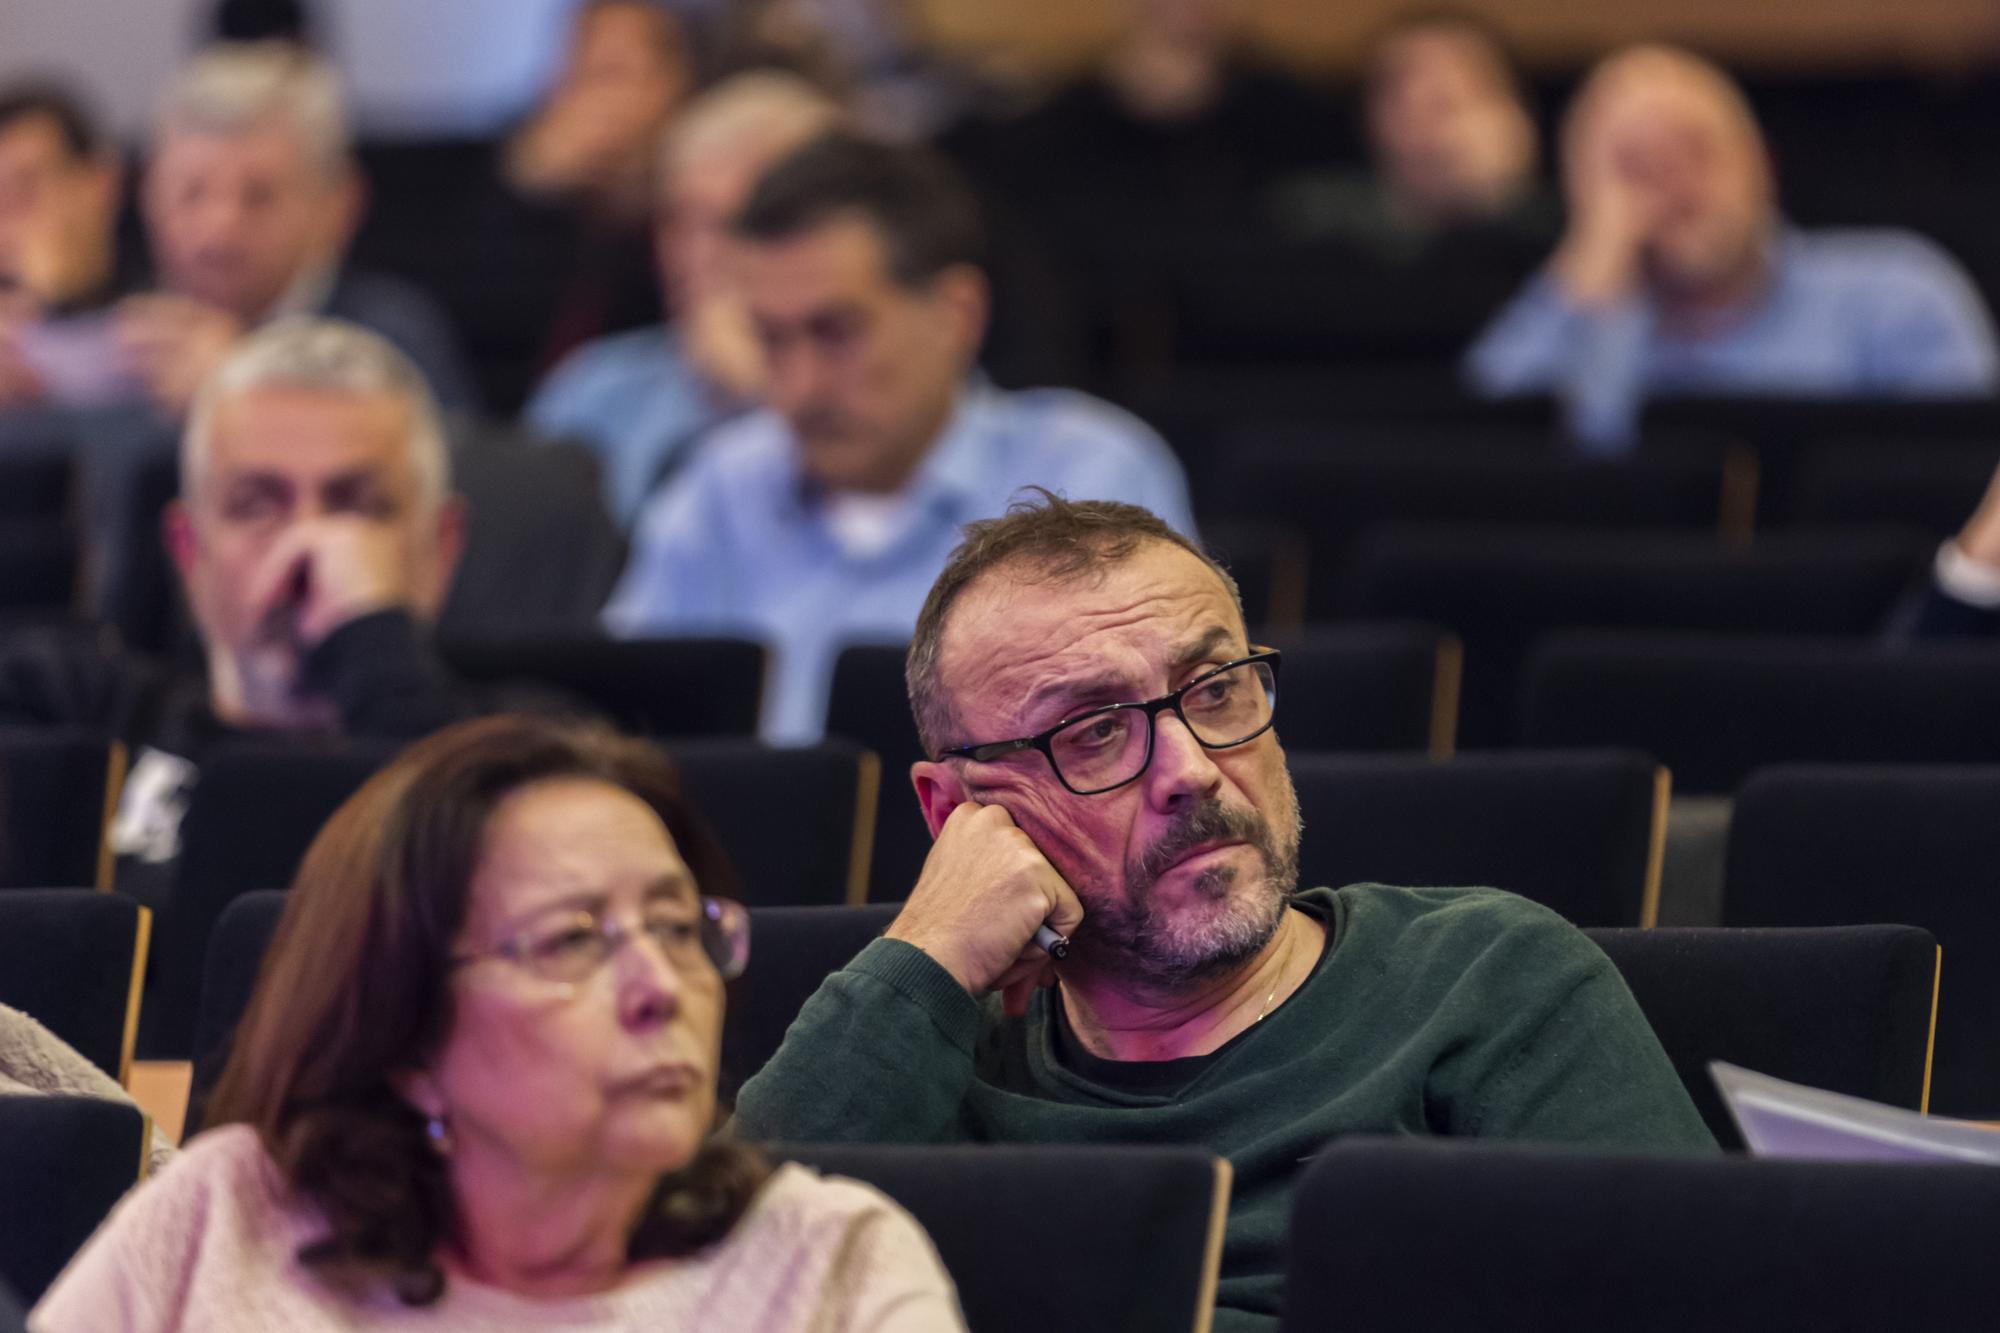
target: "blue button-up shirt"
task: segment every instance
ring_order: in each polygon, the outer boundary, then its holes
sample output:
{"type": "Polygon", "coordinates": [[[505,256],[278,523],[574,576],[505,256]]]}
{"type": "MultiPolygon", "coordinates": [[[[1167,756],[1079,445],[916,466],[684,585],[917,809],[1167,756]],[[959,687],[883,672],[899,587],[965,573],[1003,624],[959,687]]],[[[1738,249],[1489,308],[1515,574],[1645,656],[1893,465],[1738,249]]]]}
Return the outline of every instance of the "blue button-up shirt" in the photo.
{"type": "Polygon", "coordinates": [[[1062,390],[1002,392],[976,379],[961,393],[950,420],[904,491],[889,529],[896,534],[879,550],[857,551],[829,519],[827,498],[807,485],[795,436],[781,416],[767,410],[726,424],[701,441],[682,470],[645,509],[628,567],[603,617],[609,630],[623,637],[716,634],[757,638],[773,650],[764,708],[764,735],[775,742],[806,742],[822,735],[834,658],[847,643],[907,641],[926,595],[968,522],[1002,514],[1021,488],[1036,484],[1071,499],[1112,499],[1146,507],[1185,535],[1194,533],[1183,470],[1160,438],[1135,418],[1088,395],[1062,390]]]}
{"type": "Polygon", "coordinates": [[[669,326],[659,325],[598,338],[569,353],[545,378],[524,410],[524,419],[539,435],[580,441],[597,452],[603,467],[606,504],[623,527],[634,523],[665,467],[701,433],[742,410],[742,405],[707,383],[685,356],[678,336],[669,326]]]}
{"type": "Polygon", "coordinates": [[[1990,316],[1972,283],[1956,263],[1934,244],[1907,231],[1780,231],[1770,282],[1761,298],[1727,323],[1695,336],[1662,324],[1651,300],[1639,296],[1604,312],[1579,309],[1548,274],[1539,275],[1491,324],[1468,353],[1466,373],[1474,388],[1491,396],[1554,392],[1563,403],[1573,435],[1602,451],[1618,451],[1633,441],[1645,397],[1676,394],[1936,396],[1990,393],[2000,381],[2000,360],[1990,316]]]}

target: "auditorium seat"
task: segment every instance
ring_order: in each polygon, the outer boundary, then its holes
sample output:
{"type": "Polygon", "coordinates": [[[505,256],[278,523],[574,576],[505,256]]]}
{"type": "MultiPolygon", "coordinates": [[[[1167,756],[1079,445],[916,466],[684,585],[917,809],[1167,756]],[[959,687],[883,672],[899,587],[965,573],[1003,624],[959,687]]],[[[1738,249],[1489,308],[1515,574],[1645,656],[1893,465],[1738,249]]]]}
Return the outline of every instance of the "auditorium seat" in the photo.
{"type": "Polygon", "coordinates": [[[1625,633],[1552,634],[1538,646],[1525,672],[1521,734],[1524,744],[1550,747],[1627,746],[1648,751],[1667,765],[1681,794],[1729,793],[1758,766],[1791,761],[1871,763],[2000,761],[2000,648],[1968,643],[1923,643],[1892,650],[1875,640],[1625,633]]]}
{"type": "Polygon", "coordinates": [[[1931,1106],[1944,1115],[2000,1118],[2000,923],[2000,764],[1968,767],[1800,765],[1769,768],[1753,775],[1736,796],[1724,890],[1724,921],[1732,926],[1827,925],[1886,920],[1907,921],[1930,931],[1944,949],[1931,1106]]]}
{"type": "Polygon", "coordinates": [[[751,641],[726,638],[612,639],[590,634],[580,636],[440,642],[449,668],[465,679],[495,687],[547,687],[558,696],[593,711],[626,730],[657,737],[755,735],[766,670],[766,649],[751,641]]]}
{"type": "Polygon", "coordinates": [[[12,610],[68,610],[79,604],[79,541],[69,525],[57,519],[0,519],[0,606],[12,610]]]}
{"type": "Polygon", "coordinates": [[[2000,433],[1993,440],[1974,444],[1914,444],[1898,441],[1830,445],[1801,460],[1786,509],[1792,520],[1804,526],[1890,524],[1922,531],[1940,540],[1959,531],[1979,504],[2000,462],[2000,433]]]}
{"type": "Polygon", "coordinates": [[[1148,1333],[1204,1333],[1212,1314],[1231,1179],[1229,1163],[1197,1147],[1074,1145],[891,1146],[850,1144],[782,1144],[774,1150],[781,1158],[873,1185],[903,1206],[927,1232],[955,1285],[967,1326],[982,1333],[1051,1333],[1055,1330],[1144,1330],[1148,1333]]]}
{"type": "Polygon", "coordinates": [[[724,1023],[722,1091],[730,1096],[774,1054],[803,1005],[828,975],[838,970],[892,922],[901,905],[878,903],[855,907],[758,907],[751,910],[751,958],[743,977],[732,986],[724,1023]]]}
{"type": "Polygon", "coordinates": [[[1684,534],[1590,534],[1552,530],[1399,526],[1377,530],[1364,540],[1356,562],[1353,611],[1368,618],[1414,618],[1444,625],[1462,636],[1466,652],[1460,742],[1477,748],[1513,742],[1523,661],[1537,637],[1553,630],[1631,628],[1771,634],[1867,634],[1879,628],[1897,599],[1922,573],[1933,546],[1925,539],[1894,533],[1782,534],[1739,549],[1684,534]]]}
{"type": "Polygon", "coordinates": [[[66,451],[0,453],[0,520],[66,521],[72,518],[74,467],[66,451]]]}
{"type": "Polygon", "coordinates": [[[126,752],[122,745],[90,732],[69,729],[0,727],[0,889],[28,886],[109,887],[113,865],[106,832],[125,778],[126,752]]]}
{"type": "Polygon", "coordinates": [[[1801,476],[1824,451],[1854,441],[1894,441],[1913,452],[1934,445],[1962,445],[2000,441],[2000,400],[1992,397],[1743,397],[1658,398],[1647,405],[1641,433],[1704,431],[1739,440],[1755,452],[1760,478],[1758,523],[1787,525],[1800,517],[1788,505],[1798,492],[1801,476]]]}
{"type": "Polygon", "coordinates": [[[1224,435],[1203,504],[1204,533],[1210,512],[1242,520],[1283,523],[1309,535],[1307,616],[1322,620],[1346,613],[1347,575],[1363,533],[1388,522],[1552,527],[1612,533],[1656,530],[1747,535],[1755,470],[1719,444],[1685,441],[1617,459],[1592,458],[1556,444],[1540,431],[1405,425],[1331,425],[1312,430],[1249,430],[1224,435]]]}
{"type": "Polygon", "coordinates": [[[250,1000],[264,958],[288,899],[284,890],[258,890],[238,895],[223,908],[209,936],[203,962],[197,1011],[191,1047],[192,1073],[184,1133],[199,1131],[206,1100],[226,1064],[237,1026],[250,1000]]]}
{"type": "Polygon", "coordinates": [[[1708,1072],[1709,1061],[1720,1060],[1783,1079],[1913,1110],[1923,1109],[1927,1092],[1940,953],[1930,932],[1911,926],[1859,925],[1811,928],[1723,929],[1706,928],[1598,929],[1586,932],[1617,966],[1711,1131],[1728,1148],[1742,1143],[1708,1072]]]}
{"type": "MultiPolygon", "coordinates": [[[[152,1058],[186,1058],[192,1048],[199,989],[209,937],[227,905],[247,891],[290,886],[300,858],[323,823],[396,748],[379,742],[326,752],[256,745],[229,746],[206,765],[183,827],[183,851],[146,1025],[145,1053],[152,1058]]],[[[747,741],[712,740],[671,745],[668,751],[682,767],[689,794],[708,819],[741,875],[744,900],[753,904],[857,901],[866,882],[879,764],[871,753],[843,743],[770,750],[747,741]],[[785,837],[771,836],[772,810],[796,812],[785,837]]]]}
{"type": "Polygon", "coordinates": [[[679,742],[668,747],[698,808],[708,820],[739,874],[742,900],[751,906],[859,903],[866,900],[882,767],[875,753],[844,741],[830,741],[807,747],[768,748],[749,741],[708,740],[679,742]]]}
{"type": "Polygon", "coordinates": [[[162,912],[159,959],[147,994],[141,1037],[141,1055],[149,1059],[186,1059],[190,1052],[204,956],[211,930],[226,905],[249,890],[288,886],[307,847],[329,815],[391,756],[396,747],[385,742],[357,743],[329,750],[240,741],[220,748],[204,765],[181,828],[182,846],[172,898],[162,912]]]}
{"type": "Polygon", "coordinates": [[[0,894],[0,1002],[36,1019],[112,1079],[124,1084],[129,1074],[139,1014],[141,986],[150,945],[151,913],[134,901],[117,894],[85,889],[23,889],[0,894]]]}
{"type": "Polygon", "coordinates": [[[589,634],[622,569],[626,554],[622,534],[606,509],[597,454],[574,442],[541,440],[493,423],[460,418],[453,426],[452,487],[469,502],[465,546],[439,619],[439,634],[450,639],[486,639],[589,634]]]}
{"type": "Polygon", "coordinates": [[[1278,733],[1289,750],[1426,753],[1436,758],[1448,758],[1455,749],[1461,684],[1462,646],[1455,635],[1434,625],[1411,622],[1349,622],[1275,631],[1254,641],[1282,650],[1278,733]]]}
{"type": "Polygon", "coordinates": [[[1632,752],[1467,754],[1442,764],[1419,757],[1312,754],[1292,750],[1288,756],[1306,830],[1300,849],[1300,884],[1308,886],[1369,882],[1419,886],[1482,885],[1510,890],[1550,907],[1579,925],[1651,925],[1656,916],[1670,777],[1650,757],[1632,752]]]}
{"type": "Polygon", "coordinates": [[[67,1096],[0,1096],[0,1199],[8,1203],[0,1212],[0,1281],[31,1306],[142,1174],[151,1136],[146,1117],[134,1106],[102,1099],[67,1096]]]}
{"type": "Polygon", "coordinates": [[[1407,1330],[1532,1330],[1536,1333],[1765,1333],[1773,1329],[1812,1329],[1817,1333],[1952,1333],[1989,1326],[2000,1299],[2000,1269],[1991,1258],[1990,1225],[2000,1206],[2000,1172],[1986,1165],[1812,1162],[1607,1151],[1496,1142],[1349,1138],[1330,1145],[1305,1171],[1293,1200],[1282,1333],[1403,1333],[1407,1330]]]}

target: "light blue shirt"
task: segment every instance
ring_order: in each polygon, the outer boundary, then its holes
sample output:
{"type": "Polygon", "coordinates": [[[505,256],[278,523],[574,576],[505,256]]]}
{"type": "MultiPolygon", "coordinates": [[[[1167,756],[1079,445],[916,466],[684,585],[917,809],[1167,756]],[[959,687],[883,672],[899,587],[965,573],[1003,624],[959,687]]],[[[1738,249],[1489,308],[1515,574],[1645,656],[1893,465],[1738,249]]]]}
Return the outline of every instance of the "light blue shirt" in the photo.
{"type": "Polygon", "coordinates": [[[1150,428],[1110,404],[1068,390],[1000,391],[975,378],[961,394],[945,429],[902,494],[892,539],[875,553],[856,551],[829,519],[827,497],[813,494],[802,472],[797,439],[780,415],[766,410],[724,425],[700,442],[681,471],[644,510],[629,566],[603,616],[609,631],[624,637],[714,634],[756,638],[772,650],[763,714],[764,738],[778,743],[805,743],[822,736],[834,659],[851,642],[906,642],[927,594],[968,521],[1001,515],[1023,486],[1038,485],[1071,499],[1111,499],[1146,507],[1185,535],[1194,533],[1184,475],[1176,458],[1150,428]]]}
{"type": "Polygon", "coordinates": [[[1698,337],[1663,327],[1651,302],[1641,296],[1604,312],[1588,312],[1573,305],[1550,274],[1540,275],[1487,327],[1466,357],[1466,376],[1477,391],[1490,396],[1552,392],[1562,401],[1572,435],[1599,452],[1619,452],[1634,440],[1644,399],[1655,395],[1950,396],[1990,393],[2000,381],[2000,359],[1989,314],[1970,279],[1943,250],[1915,233],[1891,231],[1786,231],[1779,232],[1772,280],[1763,297],[1731,323],[1698,337]]]}
{"type": "Polygon", "coordinates": [[[685,357],[677,334],[665,324],[593,339],[562,358],[538,387],[524,410],[524,419],[536,433],[552,439],[575,439],[594,450],[602,462],[607,506],[622,526],[631,528],[665,466],[703,432],[742,409],[742,405],[708,384],[685,357]]]}

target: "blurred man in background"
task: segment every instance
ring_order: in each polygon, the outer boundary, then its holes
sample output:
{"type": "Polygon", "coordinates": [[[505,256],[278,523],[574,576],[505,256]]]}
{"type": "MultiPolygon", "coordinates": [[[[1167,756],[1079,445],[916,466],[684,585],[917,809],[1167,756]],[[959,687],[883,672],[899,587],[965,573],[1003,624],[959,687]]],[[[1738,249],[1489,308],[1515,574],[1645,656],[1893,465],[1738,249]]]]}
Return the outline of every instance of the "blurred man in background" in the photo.
{"type": "Polygon", "coordinates": [[[763,713],[768,739],[811,740],[823,730],[833,660],[846,642],[903,640],[964,522],[1001,513],[1024,485],[1147,504],[1185,533],[1193,527],[1179,463],[1149,428],[1107,404],[1067,391],[1000,392],[973,371],[989,308],[978,211],[964,183],[934,154],[837,134],[818,139],[769,171],[736,221],[738,281],[764,354],[769,408],[720,427],[698,445],[681,473],[646,507],[631,562],[604,616],[620,635],[735,633],[764,640],[776,654],[763,713]]]}
{"type": "Polygon", "coordinates": [[[524,412],[529,425],[546,436],[578,439],[595,449],[603,461],[608,504],[627,528],[665,469],[698,434],[748,406],[765,383],[762,355],[730,270],[730,225],[765,169],[835,124],[840,109],[801,79],[774,71],[737,75],[700,96],[675,123],[663,142],[653,244],[664,304],[673,322],[600,338],[573,351],[540,386],[524,412]]]}
{"type": "Polygon", "coordinates": [[[223,739],[249,733],[416,737],[472,712],[431,653],[427,626],[442,605],[463,542],[464,506],[449,490],[447,449],[435,401],[412,363],[383,339],[349,323],[289,318],[236,342],[197,396],[181,444],[182,496],[163,516],[163,532],[194,617],[205,667],[192,675],[74,634],[18,634],[0,657],[0,724],[85,727],[123,740],[135,756],[112,838],[120,854],[158,865],[173,859],[188,792],[208,751],[223,739]]]}
{"type": "Polygon", "coordinates": [[[1569,227],[1548,267],[1490,326],[1469,353],[1467,369],[1474,388],[1489,395],[1553,392],[1563,398],[1572,431],[1588,444],[1614,449],[1632,441],[1645,397],[1671,393],[1966,395],[1992,391],[2000,376],[1991,318],[1964,272],[1933,244],[1904,232],[1800,232],[1778,214],[1772,165],[1751,108],[1721,70],[1679,50],[1646,46],[1612,57],[1594,72],[1567,117],[1563,147],[1569,227]]]}
{"type": "Polygon", "coordinates": [[[116,347],[155,405],[175,417],[185,412],[197,389],[245,332],[286,314],[322,314],[351,321],[387,337],[420,367],[436,396],[448,408],[470,407],[474,393],[454,335],[441,311],[425,295],[401,281],[348,268],[343,257],[360,218],[364,191],[355,166],[338,81],[329,66],[299,47],[276,41],[213,46],[195,57],[168,90],[156,121],[142,197],[147,234],[157,271],[158,290],[120,303],[114,327],[116,347]]]}

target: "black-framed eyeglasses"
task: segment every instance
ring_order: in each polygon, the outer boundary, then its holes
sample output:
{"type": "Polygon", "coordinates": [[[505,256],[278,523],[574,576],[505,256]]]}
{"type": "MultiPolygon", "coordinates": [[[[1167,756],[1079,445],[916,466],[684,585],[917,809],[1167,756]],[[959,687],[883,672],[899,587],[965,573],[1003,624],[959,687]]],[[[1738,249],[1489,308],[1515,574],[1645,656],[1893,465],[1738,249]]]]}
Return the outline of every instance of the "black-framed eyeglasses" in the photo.
{"type": "Polygon", "coordinates": [[[1171,709],[1203,748],[1224,749],[1253,740],[1274,725],[1277,675],[1281,654],[1275,650],[1262,650],[1205,672],[1175,690],[1150,701],[1102,706],[1063,720],[1036,736],[956,747],[942,751],[937,759],[959,757],[987,763],[1018,751],[1034,749],[1045,755],[1058,779],[1072,793],[1086,796],[1104,793],[1136,780],[1151,763],[1158,714],[1171,709]]]}
{"type": "Polygon", "coordinates": [[[571,985],[583,982],[601,967],[625,941],[641,935],[649,936],[677,970],[711,967],[726,981],[740,976],[748,962],[751,929],[746,908],[733,900],[702,895],[694,904],[667,900],[647,906],[638,925],[629,927],[612,917],[582,909],[554,911],[532,921],[490,949],[467,952],[449,959],[454,968],[490,958],[502,958],[549,982],[571,985]]]}

